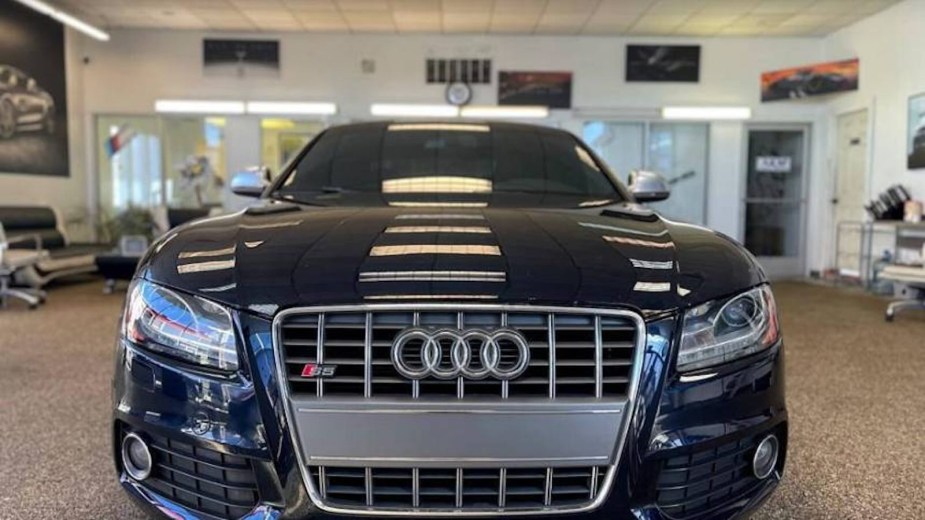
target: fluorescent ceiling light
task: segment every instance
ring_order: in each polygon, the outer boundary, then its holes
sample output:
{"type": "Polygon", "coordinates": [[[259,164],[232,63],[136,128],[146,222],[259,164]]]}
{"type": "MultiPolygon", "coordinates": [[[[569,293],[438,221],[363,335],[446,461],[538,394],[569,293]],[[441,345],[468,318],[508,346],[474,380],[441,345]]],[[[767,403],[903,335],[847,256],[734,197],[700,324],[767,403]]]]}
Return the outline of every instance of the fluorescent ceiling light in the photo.
{"type": "Polygon", "coordinates": [[[69,14],[40,0],[15,0],[19,3],[59,21],[60,22],[101,41],[110,41],[110,35],[104,31],[69,14]]]}
{"type": "Polygon", "coordinates": [[[540,119],[549,117],[549,108],[544,106],[466,106],[461,109],[461,116],[468,118],[477,118],[492,119],[496,118],[513,119],[540,119]]]}
{"type": "Polygon", "coordinates": [[[193,100],[156,100],[155,105],[155,111],[159,113],[177,113],[200,114],[245,114],[245,103],[238,101],[193,100]]]}
{"type": "Polygon", "coordinates": [[[246,112],[252,114],[275,115],[332,115],[337,113],[337,106],[335,103],[321,102],[284,102],[262,101],[249,101],[246,106],[246,112]]]}
{"type": "Polygon", "coordinates": [[[750,107],[669,107],[662,108],[662,119],[685,120],[746,120],[751,118],[752,114],[750,107]]]}
{"type": "Polygon", "coordinates": [[[460,108],[450,105],[402,104],[393,104],[377,103],[371,105],[370,111],[373,116],[384,117],[458,117],[460,108]]]}

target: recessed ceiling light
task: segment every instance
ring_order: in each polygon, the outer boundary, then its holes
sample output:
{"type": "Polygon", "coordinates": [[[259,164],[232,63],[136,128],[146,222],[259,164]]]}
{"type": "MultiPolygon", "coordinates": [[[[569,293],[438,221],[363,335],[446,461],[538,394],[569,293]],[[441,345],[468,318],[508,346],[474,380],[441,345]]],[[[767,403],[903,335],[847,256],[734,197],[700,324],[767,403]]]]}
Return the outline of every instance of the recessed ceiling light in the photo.
{"type": "Polygon", "coordinates": [[[40,0],[15,0],[19,3],[59,21],[60,22],[101,41],[110,41],[110,35],[106,32],[70,14],[48,4],[40,0]]]}
{"type": "Polygon", "coordinates": [[[664,107],[662,110],[662,118],[673,120],[702,120],[706,121],[715,120],[746,120],[751,118],[752,114],[751,108],[747,107],[664,107]]]}

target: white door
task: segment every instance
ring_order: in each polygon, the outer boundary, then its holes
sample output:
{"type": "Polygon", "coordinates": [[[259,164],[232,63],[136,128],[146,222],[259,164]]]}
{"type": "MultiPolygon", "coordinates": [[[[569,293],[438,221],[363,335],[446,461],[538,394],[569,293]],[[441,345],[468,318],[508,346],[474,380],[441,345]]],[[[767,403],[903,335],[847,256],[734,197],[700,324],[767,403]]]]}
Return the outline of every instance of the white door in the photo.
{"type": "MultiPolygon", "coordinates": [[[[867,109],[840,115],[837,122],[837,151],[835,181],[835,192],[833,200],[836,234],[840,223],[863,221],[865,217],[864,205],[866,198],[866,181],[868,157],[868,112],[867,109]]],[[[838,246],[836,265],[840,273],[859,276],[862,270],[861,243],[860,229],[853,226],[842,226],[838,246]]]]}
{"type": "Polygon", "coordinates": [[[745,245],[757,258],[772,279],[800,277],[804,275],[805,253],[804,239],[805,219],[805,188],[809,164],[809,127],[801,125],[756,125],[747,126],[747,136],[745,208],[745,245]]]}

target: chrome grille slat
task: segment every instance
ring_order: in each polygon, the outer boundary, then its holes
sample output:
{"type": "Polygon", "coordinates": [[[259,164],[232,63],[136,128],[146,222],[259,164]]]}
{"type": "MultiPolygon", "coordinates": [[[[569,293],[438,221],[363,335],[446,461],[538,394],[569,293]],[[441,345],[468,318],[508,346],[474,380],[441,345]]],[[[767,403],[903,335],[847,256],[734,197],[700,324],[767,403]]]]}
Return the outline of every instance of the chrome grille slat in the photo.
{"type": "Polygon", "coordinates": [[[604,484],[602,467],[473,468],[449,468],[441,469],[311,466],[310,473],[313,483],[325,500],[342,507],[363,507],[384,511],[443,512],[450,512],[458,510],[496,512],[501,509],[517,512],[539,507],[577,507],[591,502],[601,491],[604,484]]]}
{"type": "Polygon", "coordinates": [[[500,399],[539,399],[552,400],[565,397],[590,399],[625,398],[628,393],[635,351],[636,331],[628,319],[606,316],[594,311],[547,312],[536,310],[459,311],[420,311],[416,310],[386,311],[366,310],[308,313],[284,322],[282,328],[282,348],[291,394],[296,396],[333,397],[355,397],[367,399],[406,397],[418,399],[451,397],[457,399],[494,397],[500,399]],[[395,371],[391,358],[391,344],[396,335],[408,327],[438,328],[510,328],[524,335],[531,354],[530,362],[525,373],[511,381],[498,381],[493,379],[471,380],[461,377],[448,381],[431,378],[410,381],[395,371]],[[310,379],[301,377],[301,368],[312,363],[337,366],[335,377],[310,379]]]}

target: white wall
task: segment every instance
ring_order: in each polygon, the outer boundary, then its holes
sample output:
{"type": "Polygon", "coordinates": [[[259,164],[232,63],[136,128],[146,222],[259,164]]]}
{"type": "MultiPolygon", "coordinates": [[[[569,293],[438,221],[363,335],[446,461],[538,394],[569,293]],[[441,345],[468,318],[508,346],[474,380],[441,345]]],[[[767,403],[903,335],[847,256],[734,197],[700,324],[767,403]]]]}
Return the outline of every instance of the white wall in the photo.
{"type": "MultiPolygon", "coordinates": [[[[70,177],[64,177],[0,173],[0,205],[32,205],[39,204],[54,206],[66,220],[79,220],[88,214],[88,195],[90,191],[90,182],[86,167],[87,153],[88,147],[84,144],[88,135],[86,126],[89,122],[84,105],[81,65],[83,37],[71,30],[65,30],[66,52],[65,59],[67,78],[69,148],[70,166],[70,177]]],[[[72,239],[87,239],[93,232],[85,225],[70,225],[69,230],[72,239]]]]}
{"type": "MultiPolygon", "coordinates": [[[[836,115],[863,108],[872,108],[873,138],[868,190],[871,197],[893,184],[900,183],[910,187],[919,199],[925,198],[925,170],[908,170],[906,162],[908,96],[925,93],[925,0],[908,0],[887,10],[831,35],[824,40],[824,52],[827,59],[850,57],[860,57],[860,89],[856,92],[834,98],[829,107],[833,126],[836,115]]],[[[831,146],[833,159],[835,149],[831,146]]]]}

